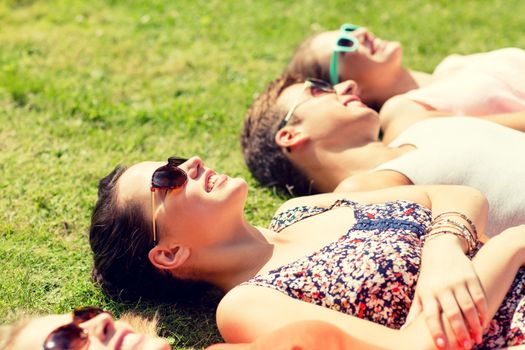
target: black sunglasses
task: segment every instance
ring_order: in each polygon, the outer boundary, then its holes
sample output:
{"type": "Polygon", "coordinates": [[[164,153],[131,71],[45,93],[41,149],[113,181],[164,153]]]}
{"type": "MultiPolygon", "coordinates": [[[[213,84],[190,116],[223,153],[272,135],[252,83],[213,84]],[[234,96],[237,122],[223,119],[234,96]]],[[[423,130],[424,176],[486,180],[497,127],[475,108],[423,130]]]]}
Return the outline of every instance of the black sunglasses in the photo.
{"type": "Polygon", "coordinates": [[[188,178],[187,173],[178,166],[187,161],[187,159],[178,157],[170,157],[167,164],[158,168],[153,172],[152,176],[150,189],[151,193],[152,226],[153,230],[153,244],[157,245],[157,240],[155,206],[154,197],[154,192],[160,190],[169,190],[182,187],[187,182],[188,178]]]}
{"type": "Polygon", "coordinates": [[[93,318],[102,313],[112,314],[107,311],[96,307],[84,307],[73,310],[73,320],[71,323],[58,327],[49,334],[45,340],[42,349],[45,350],[79,350],[84,348],[88,344],[89,338],[87,330],[83,329],[79,325],[93,318]]]}

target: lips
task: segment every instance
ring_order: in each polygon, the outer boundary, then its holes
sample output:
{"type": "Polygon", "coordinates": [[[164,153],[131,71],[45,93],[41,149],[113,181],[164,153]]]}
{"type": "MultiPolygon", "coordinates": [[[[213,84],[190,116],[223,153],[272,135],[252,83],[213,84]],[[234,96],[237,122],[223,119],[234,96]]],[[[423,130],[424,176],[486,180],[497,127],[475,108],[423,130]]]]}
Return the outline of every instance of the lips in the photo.
{"type": "Polygon", "coordinates": [[[358,96],[354,95],[350,95],[346,100],[344,100],[343,104],[345,107],[347,106],[351,103],[359,103],[359,105],[363,105],[362,101],[361,100],[358,96]]]}
{"type": "Polygon", "coordinates": [[[218,176],[213,170],[208,170],[205,175],[204,187],[206,192],[210,192],[214,187],[216,183],[218,176]]]}

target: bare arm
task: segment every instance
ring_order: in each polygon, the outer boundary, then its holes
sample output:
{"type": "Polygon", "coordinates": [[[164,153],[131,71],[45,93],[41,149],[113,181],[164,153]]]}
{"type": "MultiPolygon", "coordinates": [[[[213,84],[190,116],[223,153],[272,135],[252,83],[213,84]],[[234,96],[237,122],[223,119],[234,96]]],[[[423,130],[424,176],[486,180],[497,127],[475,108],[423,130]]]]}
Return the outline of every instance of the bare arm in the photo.
{"type": "Polygon", "coordinates": [[[489,320],[493,317],[512,283],[519,268],[525,265],[525,225],[510,228],[489,240],[478,253],[474,259],[474,265],[479,278],[483,285],[487,298],[490,300],[488,312],[489,320]]]}
{"type": "Polygon", "coordinates": [[[495,114],[483,116],[481,118],[519,131],[525,132],[525,111],[520,111],[520,112],[501,114],[495,114]]]}
{"type": "MultiPolygon", "coordinates": [[[[401,94],[388,100],[383,106],[380,112],[382,131],[383,129],[383,143],[389,143],[401,133],[416,122],[433,117],[456,116],[456,114],[436,110],[432,107],[410,99],[401,94]]],[[[474,116],[520,131],[525,132],[525,111],[520,111],[511,113],[502,113],[480,116],[474,116]]]]}
{"type": "Polygon", "coordinates": [[[339,193],[363,191],[371,191],[390,187],[407,185],[411,185],[412,183],[406,176],[398,172],[390,170],[383,170],[379,171],[368,172],[351,176],[342,181],[334,190],[335,193],[339,193]]]}
{"type": "Polygon", "coordinates": [[[268,288],[252,286],[241,286],[230,291],[220,303],[217,313],[217,323],[222,336],[228,342],[250,342],[268,333],[299,321],[310,320],[323,321],[337,326],[346,332],[350,337],[350,348],[363,349],[419,349],[432,348],[432,340],[430,336],[427,337],[427,346],[413,346],[411,338],[400,337],[400,332],[380,325],[319,306],[294,299],[280,292],[268,288]]]}

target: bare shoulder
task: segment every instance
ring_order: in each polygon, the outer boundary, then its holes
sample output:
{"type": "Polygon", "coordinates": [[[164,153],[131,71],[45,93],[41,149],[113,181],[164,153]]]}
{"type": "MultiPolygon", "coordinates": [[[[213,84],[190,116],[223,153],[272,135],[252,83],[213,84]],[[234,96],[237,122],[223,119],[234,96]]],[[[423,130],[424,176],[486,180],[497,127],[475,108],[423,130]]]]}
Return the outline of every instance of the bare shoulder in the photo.
{"type": "Polygon", "coordinates": [[[406,94],[401,94],[393,97],[386,101],[381,108],[380,112],[381,122],[383,127],[388,127],[390,123],[399,118],[409,115],[419,114],[426,111],[431,110],[431,107],[417,102],[407,97],[406,94]]]}
{"type": "Polygon", "coordinates": [[[412,183],[408,177],[396,171],[390,170],[382,170],[378,171],[375,171],[363,173],[351,176],[342,181],[333,192],[353,192],[368,191],[391,187],[400,186],[411,185],[412,183]]]}
{"type": "Polygon", "coordinates": [[[433,111],[432,107],[410,99],[404,95],[399,95],[393,97],[386,102],[380,110],[381,126],[383,133],[383,142],[388,143],[393,140],[409,127],[417,122],[428,118],[432,116],[433,111]]]}
{"type": "Polygon", "coordinates": [[[227,342],[243,342],[248,341],[253,337],[252,332],[249,328],[247,313],[251,306],[257,301],[255,293],[247,293],[251,288],[242,286],[238,286],[229,291],[222,299],[217,307],[216,316],[217,325],[222,336],[227,342]]]}
{"type": "Polygon", "coordinates": [[[227,342],[250,342],[264,334],[287,323],[286,316],[286,309],[289,303],[303,303],[294,300],[278,291],[268,288],[258,286],[246,285],[242,285],[234,288],[227,293],[218,305],[216,317],[217,319],[217,325],[222,336],[227,342]]]}

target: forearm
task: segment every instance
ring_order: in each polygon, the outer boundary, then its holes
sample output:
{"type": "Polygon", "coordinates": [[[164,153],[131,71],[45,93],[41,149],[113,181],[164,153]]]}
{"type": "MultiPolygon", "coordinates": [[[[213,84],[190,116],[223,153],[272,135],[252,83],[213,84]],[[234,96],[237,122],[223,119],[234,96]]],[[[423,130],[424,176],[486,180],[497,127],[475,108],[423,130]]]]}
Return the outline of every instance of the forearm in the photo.
{"type": "Polygon", "coordinates": [[[483,116],[482,118],[513,129],[525,132],[525,110],[520,112],[511,113],[503,114],[498,114],[483,116]]]}
{"type": "Polygon", "coordinates": [[[478,253],[474,259],[474,267],[479,278],[483,286],[488,302],[488,307],[489,319],[494,316],[513,281],[517,272],[520,267],[525,265],[525,226],[509,229],[488,241],[478,253]]]}
{"type": "Polygon", "coordinates": [[[479,235],[483,235],[485,230],[485,226],[488,215],[488,202],[481,192],[472,188],[463,186],[428,186],[427,191],[432,207],[432,214],[433,218],[445,212],[458,212],[463,214],[473,222],[479,235]]]}

